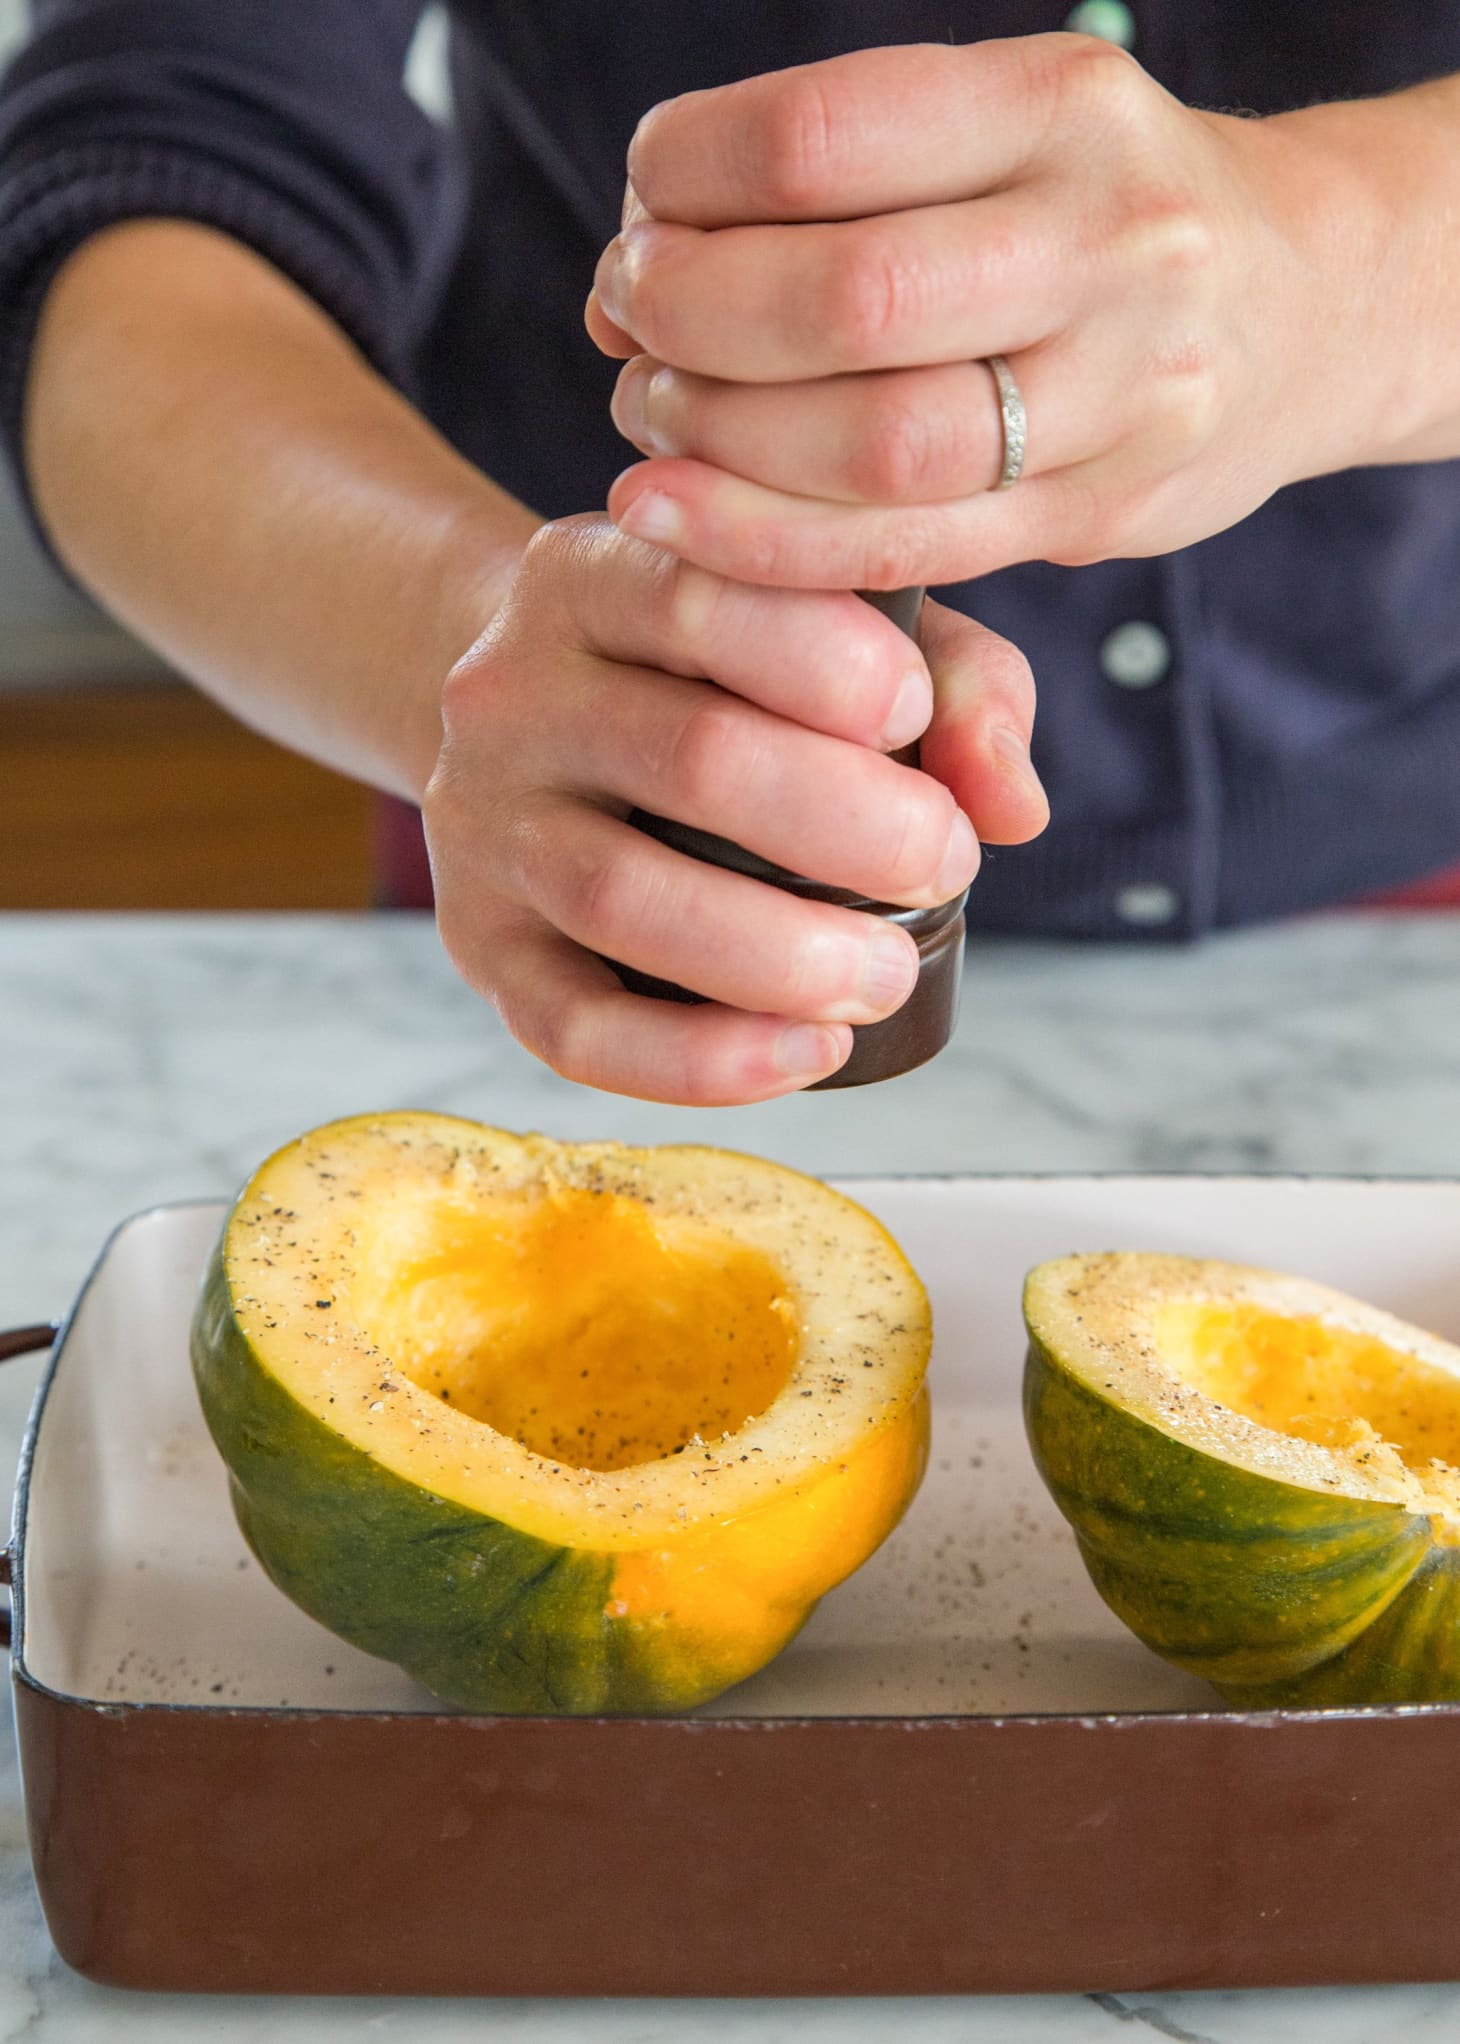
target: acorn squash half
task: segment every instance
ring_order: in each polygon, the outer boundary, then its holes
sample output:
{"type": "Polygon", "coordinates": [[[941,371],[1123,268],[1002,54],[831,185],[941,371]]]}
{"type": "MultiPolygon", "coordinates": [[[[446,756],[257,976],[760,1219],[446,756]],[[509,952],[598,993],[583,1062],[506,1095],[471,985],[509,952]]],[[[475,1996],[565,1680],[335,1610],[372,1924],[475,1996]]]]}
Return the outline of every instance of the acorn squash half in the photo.
{"type": "Polygon", "coordinates": [[[1103,1599],[1146,1644],[1175,1664],[1210,1679],[1230,1701],[1247,1707],[1355,1705],[1460,1699],[1460,1348],[1320,1284],[1234,1264],[1150,1254],[1109,1254],[1052,1260],[1029,1273],[1023,1302],[1030,1343],[1025,1380],[1025,1417],[1035,1458],[1103,1599]]]}
{"type": "Polygon", "coordinates": [[[818,1182],[773,1164],[710,1148],[562,1144],[422,1112],[343,1120],[305,1135],[263,1164],[228,1216],[196,1310],[191,1351],[206,1421],[229,1469],[236,1515],[253,1551],[281,1590],[338,1635],[402,1666],[445,1700],[480,1711],[654,1712],[695,1706],[759,1669],[793,1637],[821,1595],[865,1561],[903,1515],[926,1464],[930,1314],[922,1285],[886,1231],[860,1207],[818,1182]]]}

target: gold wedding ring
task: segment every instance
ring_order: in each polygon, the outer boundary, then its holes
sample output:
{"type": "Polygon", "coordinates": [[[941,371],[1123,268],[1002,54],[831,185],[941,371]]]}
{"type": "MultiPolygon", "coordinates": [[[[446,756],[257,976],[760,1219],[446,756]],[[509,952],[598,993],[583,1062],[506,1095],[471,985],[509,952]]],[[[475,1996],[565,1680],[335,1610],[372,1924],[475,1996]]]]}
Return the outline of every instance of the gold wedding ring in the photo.
{"type": "Polygon", "coordinates": [[[1007,362],[1002,356],[992,355],[984,359],[994,378],[997,389],[1003,433],[1003,452],[1001,468],[996,488],[1009,489],[1021,476],[1024,465],[1027,437],[1027,418],[1024,400],[1007,362]]]}

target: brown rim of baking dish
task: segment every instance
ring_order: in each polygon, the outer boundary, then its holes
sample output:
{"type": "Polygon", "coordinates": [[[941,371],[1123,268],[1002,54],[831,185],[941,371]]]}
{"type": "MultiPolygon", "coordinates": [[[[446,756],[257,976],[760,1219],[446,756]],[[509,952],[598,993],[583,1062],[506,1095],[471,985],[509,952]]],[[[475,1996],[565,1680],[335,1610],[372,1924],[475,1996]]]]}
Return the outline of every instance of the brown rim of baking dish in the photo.
{"type": "Polygon", "coordinates": [[[36,1880],[61,1955],[91,1978],[137,1987],[240,1991],[575,1995],[775,1995],[1230,1987],[1446,1979],[1460,1970],[1460,1936],[1441,1903],[1460,1865],[1446,1783],[1460,1761],[1460,1710],[1441,1705],[1344,1712],[638,1719],[485,1719],[451,1714],[112,1702],[55,1691],[26,1666],[24,1544],[37,1440],[74,1320],[121,1230],[115,1231],[60,1333],[26,1432],[16,1501],[14,1690],[36,1880]]]}

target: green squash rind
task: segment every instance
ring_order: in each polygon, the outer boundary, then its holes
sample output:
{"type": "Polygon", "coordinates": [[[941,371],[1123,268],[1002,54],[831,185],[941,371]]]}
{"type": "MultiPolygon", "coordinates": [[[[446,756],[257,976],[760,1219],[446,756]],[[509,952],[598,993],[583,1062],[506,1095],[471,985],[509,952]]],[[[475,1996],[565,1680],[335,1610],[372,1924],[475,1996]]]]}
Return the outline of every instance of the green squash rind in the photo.
{"type": "Polygon", "coordinates": [[[1236,1466],[1173,1438],[1075,1374],[1032,1330],[1024,1384],[1025,1424],[1035,1459],[1056,1503],[1073,1528],[1094,1585],[1115,1614],[1154,1652],[1215,1684],[1232,1702],[1254,1706],[1458,1699],[1460,1690],[1458,1550],[1435,1545],[1431,1521],[1398,1505],[1315,1491],[1236,1466]]]}
{"type": "Polygon", "coordinates": [[[1432,1546],[1399,1594],[1345,1650],[1290,1681],[1224,1685],[1225,1700],[1240,1708],[1360,1708],[1378,1705],[1460,1702],[1460,1557],[1452,1546],[1432,1546]]]}
{"type": "MultiPolygon", "coordinates": [[[[230,1472],[234,1513],[253,1552],[277,1586],[308,1614],[353,1645],[398,1664],[440,1698],[471,1711],[511,1713],[657,1712],[692,1707],[745,1673],[705,1663],[606,1615],[614,1559],[549,1543],[400,1480],[299,1406],[260,1362],[234,1317],[224,1257],[226,1226],[205,1276],[191,1332],[193,1369],[206,1423],[230,1472]],[[429,1568],[418,1557],[430,1548],[429,1568]]],[[[810,1613],[787,1614],[788,1640],[810,1613]]]]}

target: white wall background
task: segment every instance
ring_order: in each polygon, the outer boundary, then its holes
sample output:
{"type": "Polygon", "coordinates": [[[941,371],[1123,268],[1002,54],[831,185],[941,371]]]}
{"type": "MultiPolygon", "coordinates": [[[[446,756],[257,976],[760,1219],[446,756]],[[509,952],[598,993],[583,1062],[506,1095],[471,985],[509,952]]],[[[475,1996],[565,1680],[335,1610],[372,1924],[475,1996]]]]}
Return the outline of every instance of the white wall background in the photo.
{"type": "MultiPolygon", "coordinates": [[[[53,572],[32,542],[6,477],[0,473],[0,690],[70,680],[124,678],[157,672],[157,662],[76,595],[53,572]]],[[[429,111],[444,117],[447,107],[444,10],[428,8],[412,51],[406,82],[429,111]]],[[[27,0],[0,0],[0,64],[24,35],[28,12],[27,0]]]]}

